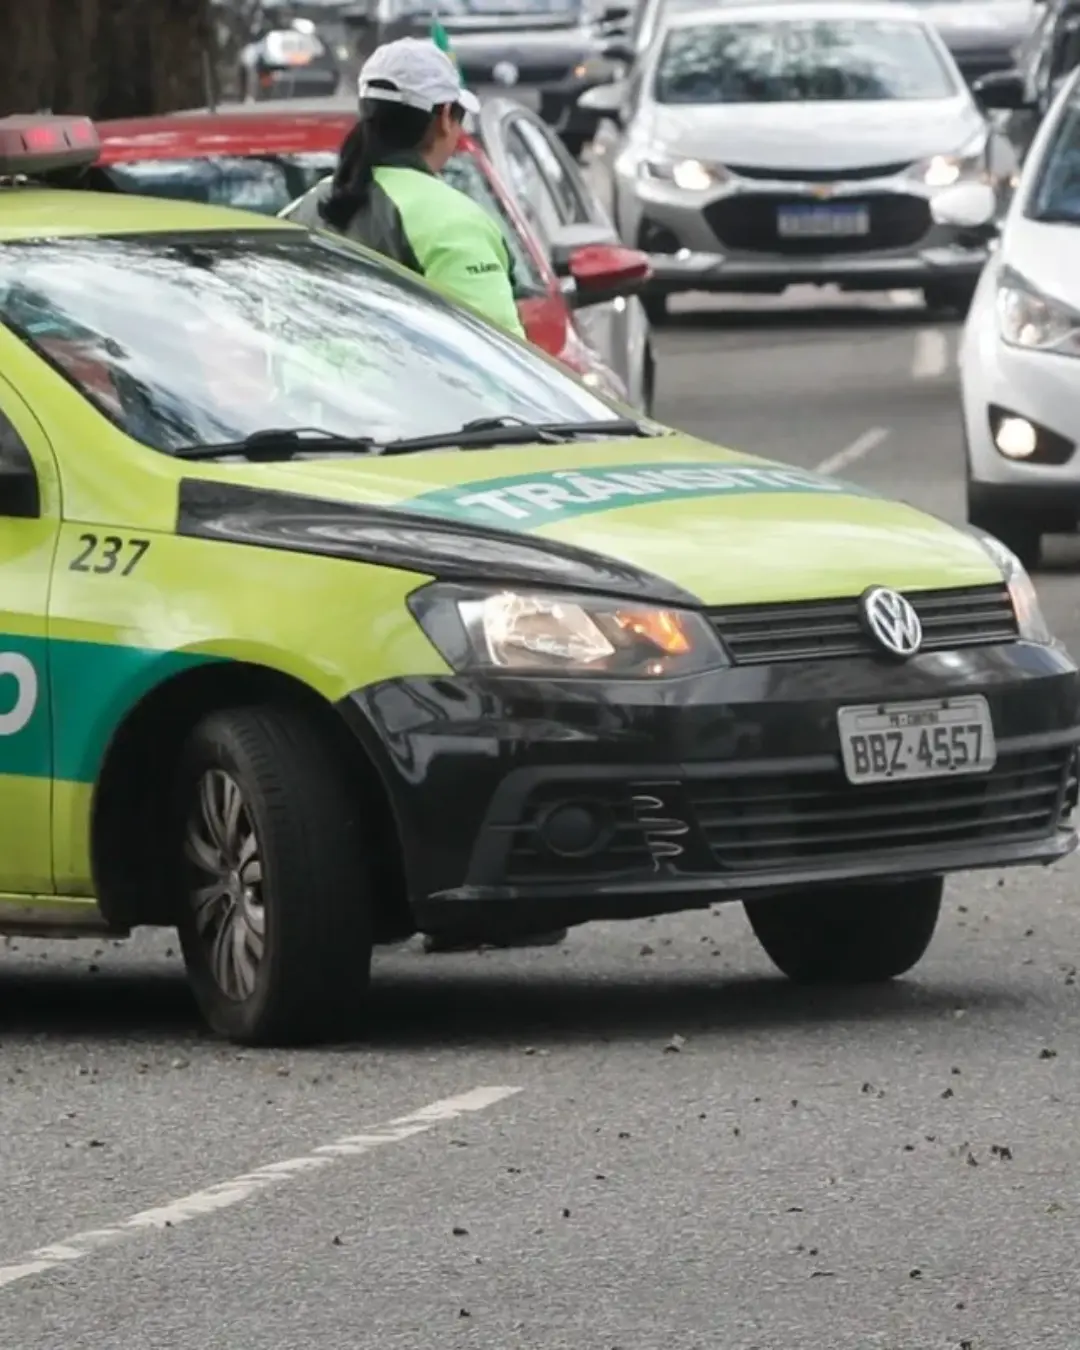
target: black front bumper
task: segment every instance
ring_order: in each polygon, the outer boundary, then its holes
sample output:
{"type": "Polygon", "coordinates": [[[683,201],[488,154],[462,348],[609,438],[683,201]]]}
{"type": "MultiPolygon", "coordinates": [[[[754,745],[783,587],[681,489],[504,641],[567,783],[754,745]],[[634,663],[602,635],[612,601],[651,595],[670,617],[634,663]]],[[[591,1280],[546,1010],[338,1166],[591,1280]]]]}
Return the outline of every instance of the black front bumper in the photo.
{"type": "Polygon", "coordinates": [[[399,680],[358,691],[339,706],[386,782],[403,846],[409,896],[417,926],[426,931],[530,929],[703,907],[717,900],[872,878],[891,879],[1058,860],[1077,845],[1067,818],[1075,802],[1080,693],[1076,669],[1063,651],[1021,642],[923,655],[902,666],[870,657],[731,669],[657,684],[448,676],[399,680]],[[989,700],[998,747],[997,765],[987,774],[852,787],[842,773],[835,710],[844,705],[977,693],[989,700]],[[603,824],[593,849],[582,851],[584,808],[603,824]],[[579,815],[553,816],[570,803],[579,815]]]}

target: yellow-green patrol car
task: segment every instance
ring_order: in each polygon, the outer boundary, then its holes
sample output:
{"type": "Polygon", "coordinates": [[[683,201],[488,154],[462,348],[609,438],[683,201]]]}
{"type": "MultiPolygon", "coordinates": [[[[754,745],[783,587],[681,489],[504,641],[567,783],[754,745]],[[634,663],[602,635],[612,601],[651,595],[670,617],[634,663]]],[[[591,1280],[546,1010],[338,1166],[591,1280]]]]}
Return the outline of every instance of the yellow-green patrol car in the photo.
{"type": "Polygon", "coordinates": [[[198,206],[35,185],[35,177],[76,174],[96,153],[91,123],[27,118],[0,122],[0,567],[0,932],[67,935],[176,924],[197,1000],[211,1027],[242,1042],[342,1035],[363,1001],[373,944],[412,934],[514,934],[742,899],[765,950],[794,979],[883,980],[911,968],[930,941],[948,872],[1058,860],[1076,846],[1078,671],[1047,631],[1024,569],[996,542],[826,477],[736,453],[628,416],[544,357],[437,295],[415,277],[348,244],[271,219],[198,206]]]}

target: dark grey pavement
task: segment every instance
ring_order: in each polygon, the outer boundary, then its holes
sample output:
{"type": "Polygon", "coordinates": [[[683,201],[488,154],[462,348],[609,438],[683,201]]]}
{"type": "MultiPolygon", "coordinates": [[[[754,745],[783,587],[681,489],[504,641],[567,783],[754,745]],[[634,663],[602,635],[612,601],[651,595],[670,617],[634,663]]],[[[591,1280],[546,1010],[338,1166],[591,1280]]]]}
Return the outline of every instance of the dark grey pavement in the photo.
{"type": "MultiPolygon", "coordinates": [[[[431,1350],[960,1350],[1075,1350],[1080,1343],[1080,1138],[1079,866],[1071,861],[1052,871],[977,875],[955,881],[935,944],[914,975],[883,990],[842,994],[794,990],[772,971],[736,905],[708,914],[576,930],[563,949],[427,957],[412,946],[379,957],[371,1041],[351,1049],[244,1054],[200,1035],[168,939],[141,939],[127,947],[10,943],[0,955],[0,1350],[302,1350],[431,1350]],[[447,1118],[371,1130],[438,1101],[447,1118]],[[464,1100],[476,1088],[518,1089],[464,1100]]],[[[842,475],[952,515],[961,511],[961,464],[954,376],[955,329],[933,324],[906,298],[855,304],[795,296],[782,303],[698,306],[660,336],[660,415],[713,439],[808,466],[840,462],[842,475]]],[[[1080,652],[1080,545],[1057,545],[1039,585],[1056,629],[1080,652]]]]}

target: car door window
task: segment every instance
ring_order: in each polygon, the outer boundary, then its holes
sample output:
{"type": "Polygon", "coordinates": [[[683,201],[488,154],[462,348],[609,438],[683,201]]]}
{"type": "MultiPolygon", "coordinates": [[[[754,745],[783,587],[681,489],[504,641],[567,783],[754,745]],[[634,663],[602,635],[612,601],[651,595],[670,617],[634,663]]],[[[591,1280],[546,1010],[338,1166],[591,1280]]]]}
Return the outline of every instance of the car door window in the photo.
{"type": "Polygon", "coordinates": [[[514,192],[524,214],[544,245],[549,248],[564,222],[558,202],[528,146],[522,137],[518,126],[511,126],[506,133],[505,144],[509,172],[514,192]]]}
{"type": "Polygon", "coordinates": [[[588,224],[594,215],[591,206],[568,163],[564,163],[543,129],[525,118],[518,118],[515,127],[536,161],[557,203],[562,224],[588,224]]]}

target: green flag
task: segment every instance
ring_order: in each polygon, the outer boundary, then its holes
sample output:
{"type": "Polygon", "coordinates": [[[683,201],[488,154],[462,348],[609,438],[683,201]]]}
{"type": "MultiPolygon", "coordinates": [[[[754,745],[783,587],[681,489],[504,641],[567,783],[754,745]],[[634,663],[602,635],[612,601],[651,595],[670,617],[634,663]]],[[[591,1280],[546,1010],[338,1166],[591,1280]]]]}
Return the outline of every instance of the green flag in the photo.
{"type": "Polygon", "coordinates": [[[445,29],[437,17],[434,17],[431,25],[430,34],[432,40],[438,48],[454,59],[454,55],[449,36],[445,29]]]}
{"type": "MultiPolygon", "coordinates": [[[[430,37],[437,47],[444,52],[457,64],[457,59],[453,49],[449,35],[439,20],[436,13],[433,17],[430,30],[430,37]]],[[[462,78],[461,83],[464,88],[465,83],[462,78]]]]}

